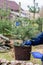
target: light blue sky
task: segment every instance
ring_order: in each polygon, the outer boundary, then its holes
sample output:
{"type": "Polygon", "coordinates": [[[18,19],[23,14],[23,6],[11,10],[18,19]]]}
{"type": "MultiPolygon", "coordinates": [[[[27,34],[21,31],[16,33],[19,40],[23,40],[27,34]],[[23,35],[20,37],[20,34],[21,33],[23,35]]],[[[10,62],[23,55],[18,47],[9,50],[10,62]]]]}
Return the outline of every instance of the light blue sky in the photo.
{"type": "MultiPolygon", "coordinates": [[[[33,0],[12,0],[10,1],[14,1],[18,3],[21,2],[21,7],[26,10],[28,9],[27,6],[27,5],[31,5],[29,6],[33,5],[33,0]]],[[[36,0],[36,4],[38,2],[40,7],[43,6],[43,0],[36,0]]]]}

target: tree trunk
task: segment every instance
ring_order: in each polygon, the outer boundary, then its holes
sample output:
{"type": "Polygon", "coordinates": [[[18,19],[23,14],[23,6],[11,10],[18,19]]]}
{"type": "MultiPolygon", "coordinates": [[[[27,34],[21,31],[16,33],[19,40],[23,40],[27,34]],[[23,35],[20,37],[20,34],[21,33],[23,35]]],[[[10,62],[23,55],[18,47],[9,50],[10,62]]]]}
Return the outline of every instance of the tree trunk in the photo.
{"type": "Polygon", "coordinates": [[[35,0],[33,1],[34,5],[34,8],[33,19],[35,19],[35,0]]]}
{"type": "Polygon", "coordinates": [[[39,31],[42,32],[42,21],[40,21],[39,27],[39,31]]]}

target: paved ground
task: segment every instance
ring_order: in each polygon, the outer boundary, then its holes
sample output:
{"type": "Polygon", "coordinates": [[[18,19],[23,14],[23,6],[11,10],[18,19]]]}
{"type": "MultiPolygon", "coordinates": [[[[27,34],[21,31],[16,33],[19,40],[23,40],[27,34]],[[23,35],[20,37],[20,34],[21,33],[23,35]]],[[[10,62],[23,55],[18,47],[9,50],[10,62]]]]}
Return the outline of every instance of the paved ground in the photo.
{"type": "Polygon", "coordinates": [[[10,62],[5,59],[0,59],[0,65],[40,65],[38,64],[33,64],[32,62],[26,61],[16,61],[18,60],[15,61],[13,60],[10,62]]]}

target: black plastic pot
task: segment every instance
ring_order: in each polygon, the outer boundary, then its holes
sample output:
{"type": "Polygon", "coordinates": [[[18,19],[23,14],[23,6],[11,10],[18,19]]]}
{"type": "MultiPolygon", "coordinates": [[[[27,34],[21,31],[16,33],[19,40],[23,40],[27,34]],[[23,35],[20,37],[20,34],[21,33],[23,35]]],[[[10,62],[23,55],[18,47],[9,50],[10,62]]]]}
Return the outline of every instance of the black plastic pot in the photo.
{"type": "Polygon", "coordinates": [[[30,55],[31,49],[33,47],[29,46],[26,46],[14,45],[14,54],[15,60],[30,60],[31,54],[30,55]]]}

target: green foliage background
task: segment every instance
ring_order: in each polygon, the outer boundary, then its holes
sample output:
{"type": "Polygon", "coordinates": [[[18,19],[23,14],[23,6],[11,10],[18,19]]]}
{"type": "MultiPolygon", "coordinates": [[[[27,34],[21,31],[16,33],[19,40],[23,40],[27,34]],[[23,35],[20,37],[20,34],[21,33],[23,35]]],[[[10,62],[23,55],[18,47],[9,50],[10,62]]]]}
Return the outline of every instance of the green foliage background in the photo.
{"type": "Polygon", "coordinates": [[[31,20],[27,18],[25,18],[19,17],[14,20],[12,24],[12,21],[8,18],[10,14],[10,13],[9,9],[6,13],[6,10],[0,10],[0,34],[12,35],[12,37],[19,39],[26,40],[24,39],[29,39],[36,36],[38,33],[42,32],[43,28],[42,25],[43,27],[42,21],[43,23],[43,17],[42,19],[40,18],[36,20],[31,20]],[[17,21],[21,24],[18,26],[16,26],[16,23],[17,21]]]}

